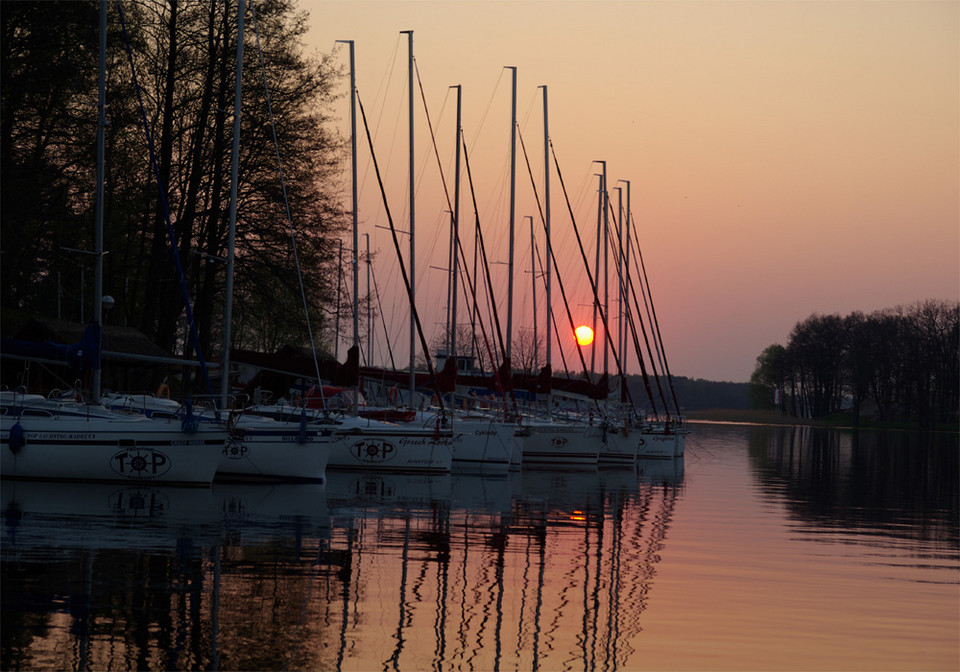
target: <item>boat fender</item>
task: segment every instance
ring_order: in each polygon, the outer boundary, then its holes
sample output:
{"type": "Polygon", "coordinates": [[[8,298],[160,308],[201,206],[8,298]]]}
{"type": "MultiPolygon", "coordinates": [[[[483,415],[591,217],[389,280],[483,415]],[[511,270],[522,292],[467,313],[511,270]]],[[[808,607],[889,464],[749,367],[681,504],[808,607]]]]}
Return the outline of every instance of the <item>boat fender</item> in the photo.
{"type": "Polygon", "coordinates": [[[18,420],[11,428],[9,439],[9,449],[16,455],[25,444],[24,431],[18,420]]]}
{"type": "Polygon", "coordinates": [[[390,405],[396,406],[399,396],[399,392],[397,386],[393,386],[389,389],[388,398],[390,405]]]}

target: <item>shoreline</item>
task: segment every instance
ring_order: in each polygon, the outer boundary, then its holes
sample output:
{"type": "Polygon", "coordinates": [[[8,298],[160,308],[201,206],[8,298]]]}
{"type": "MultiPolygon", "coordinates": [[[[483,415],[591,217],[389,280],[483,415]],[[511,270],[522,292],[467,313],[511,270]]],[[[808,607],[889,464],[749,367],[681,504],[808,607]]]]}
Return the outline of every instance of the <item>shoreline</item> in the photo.
{"type": "Polygon", "coordinates": [[[798,418],[789,416],[773,410],[747,409],[703,409],[692,411],[684,411],[683,416],[689,421],[709,423],[773,425],[778,426],[807,426],[854,430],[860,429],[869,430],[930,431],[960,433],[960,426],[939,426],[924,428],[915,423],[903,422],[878,422],[861,419],[859,425],[853,424],[849,416],[841,415],[818,419],[798,418]]]}

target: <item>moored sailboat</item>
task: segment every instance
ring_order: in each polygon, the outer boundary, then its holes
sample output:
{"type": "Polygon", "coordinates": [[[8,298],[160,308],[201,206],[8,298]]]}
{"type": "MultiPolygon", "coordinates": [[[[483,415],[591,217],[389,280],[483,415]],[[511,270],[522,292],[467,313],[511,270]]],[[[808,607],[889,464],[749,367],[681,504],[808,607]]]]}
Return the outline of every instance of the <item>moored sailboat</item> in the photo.
{"type": "Polygon", "coordinates": [[[92,371],[91,404],[50,399],[23,392],[3,392],[0,401],[0,472],[4,478],[23,478],[90,481],[144,481],[208,485],[212,480],[227,435],[225,425],[203,425],[190,413],[181,419],[153,420],[141,416],[107,410],[100,406],[101,324],[103,281],[103,241],[105,82],[107,3],[102,0],[100,6],[98,123],[97,128],[97,179],[96,184],[94,317],[83,346],[87,367],[92,371]]]}
{"type": "MultiPolygon", "coordinates": [[[[305,414],[298,420],[284,421],[241,412],[229,414],[230,439],[224,448],[217,472],[218,480],[268,480],[324,482],[329,453],[329,445],[333,432],[328,428],[313,425],[308,427],[305,414]]],[[[243,58],[244,0],[239,0],[233,137],[227,268],[227,289],[225,298],[224,329],[223,376],[221,382],[221,409],[227,406],[230,381],[229,369],[233,289],[233,276],[239,171],[239,141],[241,122],[241,89],[243,58]]],[[[273,118],[269,95],[267,99],[271,126],[273,118]]],[[[219,415],[211,411],[206,417],[215,421],[219,415]]]]}
{"type": "Polygon", "coordinates": [[[225,427],[197,422],[195,418],[152,420],[143,416],[108,410],[98,406],[50,400],[40,395],[4,391],[0,395],[0,473],[5,478],[20,478],[87,481],[143,481],[207,485],[213,480],[227,436],[225,427]]]}

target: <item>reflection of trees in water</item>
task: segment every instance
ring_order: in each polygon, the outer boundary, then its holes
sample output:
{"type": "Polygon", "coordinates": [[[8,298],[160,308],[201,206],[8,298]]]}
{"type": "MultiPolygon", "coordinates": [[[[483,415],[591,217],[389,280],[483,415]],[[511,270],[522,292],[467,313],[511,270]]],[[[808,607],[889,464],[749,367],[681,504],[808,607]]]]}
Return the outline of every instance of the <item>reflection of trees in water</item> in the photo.
{"type": "Polygon", "coordinates": [[[956,523],[958,516],[958,440],[956,434],[866,431],[842,431],[811,427],[753,427],[749,435],[750,456],[758,478],[767,492],[784,498],[786,505],[798,518],[821,526],[862,528],[885,535],[930,541],[956,547],[960,544],[956,523]]]}
{"type": "Polygon", "coordinates": [[[61,549],[57,561],[25,559],[3,563],[3,576],[2,669],[200,669],[208,666],[210,659],[209,629],[201,627],[204,598],[210,587],[205,580],[204,562],[188,540],[179,540],[176,555],[161,555],[121,549],[61,549]]]}
{"type": "Polygon", "coordinates": [[[26,483],[4,484],[3,578],[2,669],[267,669],[308,667],[314,653],[301,643],[323,640],[322,625],[306,607],[315,610],[315,591],[343,561],[329,550],[329,521],[322,498],[318,503],[314,489],[298,490],[292,485],[280,490],[281,507],[274,507],[276,492],[271,487],[247,486],[238,497],[214,500],[210,490],[143,485],[26,483]],[[292,504],[300,502],[319,514],[302,516],[292,504]],[[142,495],[156,503],[153,507],[130,506],[142,495]],[[307,497],[290,499],[294,490],[307,497]]]}
{"type": "MultiPolygon", "coordinates": [[[[329,592],[339,581],[341,568],[348,563],[342,552],[330,551],[328,539],[312,537],[246,545],[229,545],[211,551],[215,558],[219,553],[219,571],[216,611],[210,613],[210,619],[216,618],[218,634],[216,653],[220,669],[308,669],[317,655],[316,644],[336,637],[337,630],[323,613],[338,604],[335,593],[329,592]]],[[[199,628],[206,619],[197,619],[194,623],[199,628]]],[[[214,572],[212,563],[207,571],[214,572]]],[[[324,660],[329,664],[329,653],[324,660]]]]}

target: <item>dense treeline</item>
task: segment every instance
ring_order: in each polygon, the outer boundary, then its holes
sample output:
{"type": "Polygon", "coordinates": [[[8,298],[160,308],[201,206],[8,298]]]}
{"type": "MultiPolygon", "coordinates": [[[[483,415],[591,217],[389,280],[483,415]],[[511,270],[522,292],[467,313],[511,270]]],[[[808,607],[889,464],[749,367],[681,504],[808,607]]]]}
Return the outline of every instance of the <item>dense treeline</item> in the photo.
{"type": "Polygon", "coordinates": [[[847,316],[815,314],[796,324],[785,347],[778,344],[771,345],[759,356],[751,381],[752,402],[756,408],[778,407],[794,417],[819,418],[848,408],[858,422],[863,414],[881,422],[908,421],[927,426],[956,423],[960,412],[960,303],[929,300],[906,307],[898,307],[869,314],[854,312],[847,316]]]}
{"type": "Polygon", "coordinates": [[[746,383],[741,383],[714,381],[675,376],[672,381],[683,410],[728,409],[740,410],[750,408],[750,385],[746,383]]]}
{"type": "MultiPolygon", "coordinates": [[[[91,319],[93,255],[77,252],[94,250],[99,2],[10,2],[3,5],[0,80],[0,163],[3,205],[0,256],[2,306],[47,316],[91,319]]],[[[306,18],[289,0],[256,0],[256,34],[249,1],[246,14],[235,274],[234,344],[239,346],[271,349],[291,340],[304,342],[305,323],[282,187],[284,183],[315,332],[336,289],[334,238],[344,221],[333,176],[345,145],[326,129],[335,80],[341,74],[331,61],[303,53],[306,18]],[[268,92],[279,146],[275,149],[267,103],[268,92]],[[261,72],[257,44],[262,48],[265,67],[261,72]]],[[[189,293],[194,303],[202,348],[217,355],[220,345],[229,206],[237,29],[236,0],[167,0],[122,3],[135,67],[189,293]]],[[[167,351],[178,351],[184,339],[184,303],[176,276],[162,208],[116,4],[109,3],[108,20],[104,291],[117,301],[106,321],[137,327],[167,351]]]]}
{"type": "MultiPolygon", "coordinates": [[[[714,409],[725,409],[742,410],[751,408],[750,395],[750,383],[719,382],[681,376],[672,376],[672,384],[682,411],[692,411],[714,409]]],[[[632,397],[637,405],[646,407],[649,403],[644,382],[640,375],[628,375],[627,380],[632,397]]],[[[673,411],[672,400],[666,404],[658,397],[655,405],[660,408],[666,405],[673,411]]],[[[664,386],[669,385],[664,378],[660,383],[664,386]]],[[[665,390],[665,395],[670,392],[665,390]]]]}

